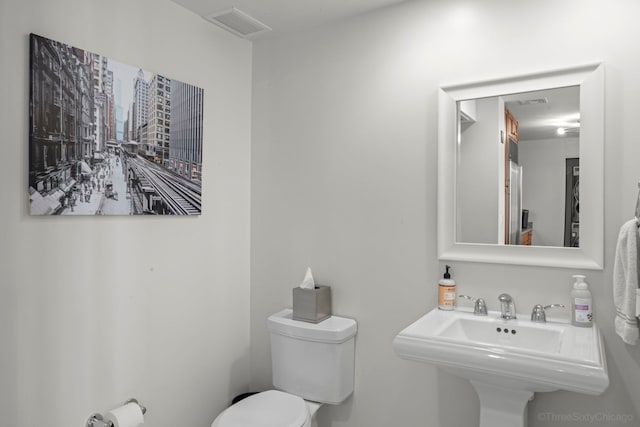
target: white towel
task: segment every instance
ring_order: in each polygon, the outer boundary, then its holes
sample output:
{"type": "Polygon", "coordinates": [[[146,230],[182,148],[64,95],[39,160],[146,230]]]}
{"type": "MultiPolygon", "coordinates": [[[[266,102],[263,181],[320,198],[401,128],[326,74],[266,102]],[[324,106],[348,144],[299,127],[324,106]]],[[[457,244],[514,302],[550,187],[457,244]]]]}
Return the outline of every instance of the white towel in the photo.
{"type": "Polygon", "coordinates": [[[623,224],[619,233],[613,271],[613,295],[617,313],[615,320],[615,330],[625,343],[634,345],[638,339],[639,333],[636,307],[639,284],[638,269],[638,228],[637,219],[632,219],[623,224]]]}

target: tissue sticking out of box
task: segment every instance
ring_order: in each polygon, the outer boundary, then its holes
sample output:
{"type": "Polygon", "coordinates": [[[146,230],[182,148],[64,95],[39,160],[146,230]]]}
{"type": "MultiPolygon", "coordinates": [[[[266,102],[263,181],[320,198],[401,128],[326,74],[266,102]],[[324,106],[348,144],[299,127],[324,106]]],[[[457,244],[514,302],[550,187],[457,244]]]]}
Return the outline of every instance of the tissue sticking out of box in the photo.
{"type": "Polygon", "coordinates": [[[313,277],[312,272],[310,267],[308,267],[304,278],[302,282],[299,287],[305,289],[314,289],[315,287],[315,283],[313,277]]]}

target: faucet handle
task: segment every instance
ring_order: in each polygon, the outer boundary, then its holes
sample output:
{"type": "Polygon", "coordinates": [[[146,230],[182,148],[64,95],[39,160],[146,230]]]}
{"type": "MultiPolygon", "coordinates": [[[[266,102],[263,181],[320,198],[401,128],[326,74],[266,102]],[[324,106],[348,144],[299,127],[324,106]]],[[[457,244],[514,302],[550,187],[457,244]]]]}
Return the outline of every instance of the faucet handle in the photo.
{"type": "Polygon", "coordinates": [[[509,303],[513,302],[513,299],[509,294],[503,293],[498,296],[498,299],[500,302],[509,303]]]}
{"type": "Polygon", "coordinates": [[[488,314],[487,307],[484,299],[483,298],[479,298],[475,301],[474,310],[474,315],[478,315],[485,316],[488,314]]]}
{"type": "Polygon", "coordinates": [[[551,308],[562,308],[566,307],[562,304],[552,304],[544,306],[540,304],[536,304],[533,308],[531,316],[531,321],[538,323],[546,323],[546,314],[545,310],[551,308]]]}
{"type": "Polygon", "coordinates": [[[459,295],[459,298],[462,298],[467,299],[475,303],[474,306],[474,315],[477,315],[482,316],[487,315],[487,307],[485,302],[483,298],[476,298],[478,299],[465,295],[459,295]]]}

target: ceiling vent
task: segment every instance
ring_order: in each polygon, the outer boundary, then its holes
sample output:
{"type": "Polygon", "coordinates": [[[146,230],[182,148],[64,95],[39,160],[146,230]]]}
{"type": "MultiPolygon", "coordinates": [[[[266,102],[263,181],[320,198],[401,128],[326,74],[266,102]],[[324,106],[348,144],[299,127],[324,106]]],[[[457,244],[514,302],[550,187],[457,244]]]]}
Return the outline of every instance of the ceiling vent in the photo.
{"type": "Polygon", "coordinates": [[[540,97],[542,98],[539,98],[523,100],[518,101],[519,106],[520,105],[532,105],[547,104],[548,102],[548,98],[544,97],[540,97]]]}
{"type": "Polygon", "coordinates": [[[271,30],[271,28],[256,19],[241,11],[235,8],[230,9],[203,16],[208,21],[219,26],[236,35],[245,38],[250,38],[251,36],[271,30]]]}

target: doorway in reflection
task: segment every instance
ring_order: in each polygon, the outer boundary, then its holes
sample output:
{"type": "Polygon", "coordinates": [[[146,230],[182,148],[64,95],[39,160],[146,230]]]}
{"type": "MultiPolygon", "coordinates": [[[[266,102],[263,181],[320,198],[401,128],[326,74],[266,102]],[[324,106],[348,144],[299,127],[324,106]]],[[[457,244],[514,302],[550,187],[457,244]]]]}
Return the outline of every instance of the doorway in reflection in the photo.
{"type": "Polygon", "coordinates": [[[564,247],[579,247],[579,230],[580,226],[579,219],[579,175],[580,173],[579,158],[568,158],[566,161],[566,178],[565,201],[565,224],[564,247]]]}

